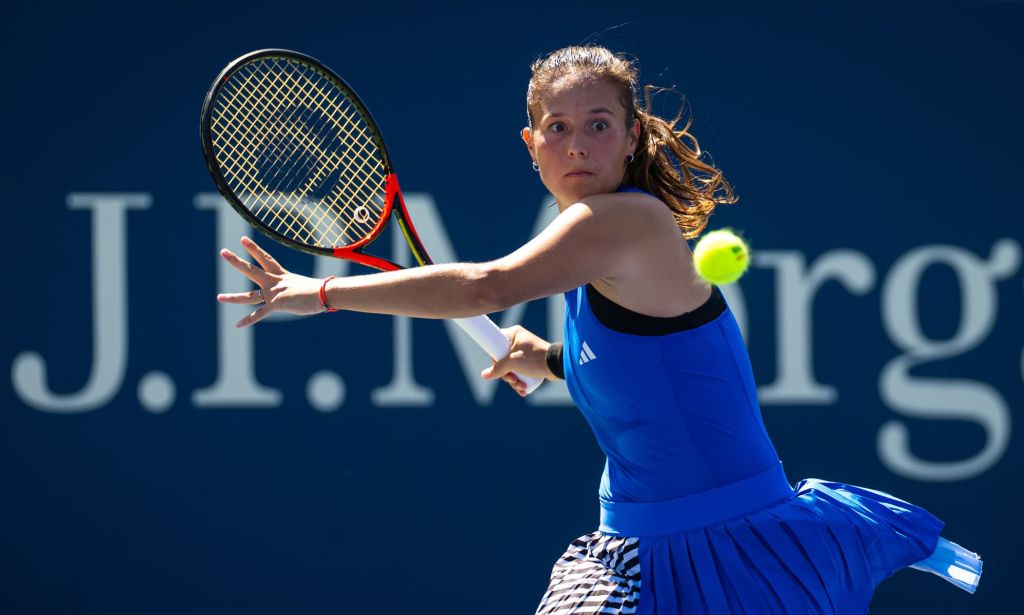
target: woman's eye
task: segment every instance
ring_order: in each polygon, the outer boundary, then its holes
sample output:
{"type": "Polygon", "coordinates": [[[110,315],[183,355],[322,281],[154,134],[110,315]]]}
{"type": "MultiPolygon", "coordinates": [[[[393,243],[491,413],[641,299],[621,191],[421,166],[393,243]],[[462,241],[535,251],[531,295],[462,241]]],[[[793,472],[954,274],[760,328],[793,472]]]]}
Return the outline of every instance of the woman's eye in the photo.
{"type": "Polygon", "coordinates": [[[552,132],[562,132],[565,130],[565,126],[562,122],[557,122],[550,125],[548,129],[552,132]]]}
{"type": "Polygon", "coordinates": [[[597,131],[603,131],[607,129],[609,125],[604,121],[598,120],[592,123],[592,127],[597,131]]]}

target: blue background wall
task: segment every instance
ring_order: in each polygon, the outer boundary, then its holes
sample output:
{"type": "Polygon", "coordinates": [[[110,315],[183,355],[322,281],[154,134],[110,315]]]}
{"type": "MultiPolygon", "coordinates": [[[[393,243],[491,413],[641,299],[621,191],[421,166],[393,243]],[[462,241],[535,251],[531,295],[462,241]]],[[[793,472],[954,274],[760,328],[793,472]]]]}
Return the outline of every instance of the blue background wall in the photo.
{"type": "MultiPolygon", "coordinates": [[[[96,4],[61,7],[6,3],[0,9],[0,39],[5,53],[1,169],[5,208],[0,410],[0,611],[16,613],[417,612],[532,613],[552,564],[570,539],[594,529],[601,456],[581,418],[554,385],[528,405],[509,391],[469,383],[466,374],[485,366],[482,356],[462,356],[442,323],[348,314],[267,322],[244,334],[229,328],[238,315],[215,303],[215,292],[244,286],[220,266],[216,251],[243,231],[233,213],[219,213],[198,145],[198,110],[210,81],[232,57],[259,47],[290,47],[317,56],[355,85],[382,125],[411,202],[445,220],[426,240],[436,254],[448,240],[459,259],[491,259],[520,246],[551,211],[519,139],[529,64],[539,53],[591,39],[640,58],[643,82],[676,87],[688,97],[697,138],[733,183],[742,201],[715,214],[711,226],[740,228],[758,253],[751,272],[727,294],[743,318],[766,421],[792,482],[810,475],[878,488],[925,506],[947,522],[946,535],[985,557],[986,573],[975,597],[922,573],[902,570],[878,589],[872,613],[1007,612],[1022,600],[1018,578],[1021,439],[1013,424],[1024,400],[1022,301],[1021,62],[1024,56],[1024,2],[925,2],[902,5],[619,3],[455,7],[252,2],[232,6],[96,4]]],[[[543,333],[557,329],[557,305],[538,302],[504,316],[543,333]]],[[[287,265],[305,273],[364,272],[285,251],[264,241],[287,265]]]]}

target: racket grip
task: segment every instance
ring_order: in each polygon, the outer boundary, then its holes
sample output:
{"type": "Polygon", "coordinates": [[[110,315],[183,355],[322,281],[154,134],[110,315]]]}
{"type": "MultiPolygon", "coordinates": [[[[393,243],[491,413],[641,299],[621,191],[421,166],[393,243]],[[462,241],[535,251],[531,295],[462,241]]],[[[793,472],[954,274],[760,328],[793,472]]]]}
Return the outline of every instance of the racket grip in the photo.
{"type": "MultiPolygon", "coordinates": [[[[508,355],[510,348],[508,339],[499,328],[489,317],[481,315],[469,318],[453,319],[473,340],[495,360],[501,359],[508,355]]],[[[526,384],[526,395],[530,394],[542,383],[543,379],[515,375],[526,384]]]]}

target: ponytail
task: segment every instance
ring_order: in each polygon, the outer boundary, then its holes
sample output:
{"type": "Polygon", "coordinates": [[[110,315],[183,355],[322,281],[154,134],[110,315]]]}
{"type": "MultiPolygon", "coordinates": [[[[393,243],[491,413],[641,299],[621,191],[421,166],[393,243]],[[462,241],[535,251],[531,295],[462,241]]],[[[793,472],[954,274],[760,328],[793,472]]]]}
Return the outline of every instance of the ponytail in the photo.
{"type": "Polygon", "coordinates": [[[721,171],[700,159],[702,154],[697,139],[688,131],[693,122],[689,118],[681,131],[674,128],[683,116],[683,106],[672,121],[667,121],[651,113],[653,94],[661,91],[647,85],[644,89],[645,109],[636,108],[634,114],[640,125],[639,141],[633,162],[627,166],[625,182],[655,195],[671,209],[678,225],[687,239],[696,238],[706,227],[708,218],[720,203],[732,204],[737,201],[731,186],[725,179],[721,171]]]}

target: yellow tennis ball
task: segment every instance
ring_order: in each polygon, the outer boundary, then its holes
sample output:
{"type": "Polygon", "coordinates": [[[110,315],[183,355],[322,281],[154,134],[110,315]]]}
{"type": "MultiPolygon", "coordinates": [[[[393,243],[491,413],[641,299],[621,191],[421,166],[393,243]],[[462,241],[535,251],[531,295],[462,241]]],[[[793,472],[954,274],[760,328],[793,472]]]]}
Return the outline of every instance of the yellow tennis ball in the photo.
{"type": "Polygon", "coordinates": [[[693,252],[695,266],[699,275],[710,283],[717,285],[727,284],[735,281],[743,275],[749,264],[749,249],[745,242],[728,228],[707,233],[698,241],[693,252]]]}

